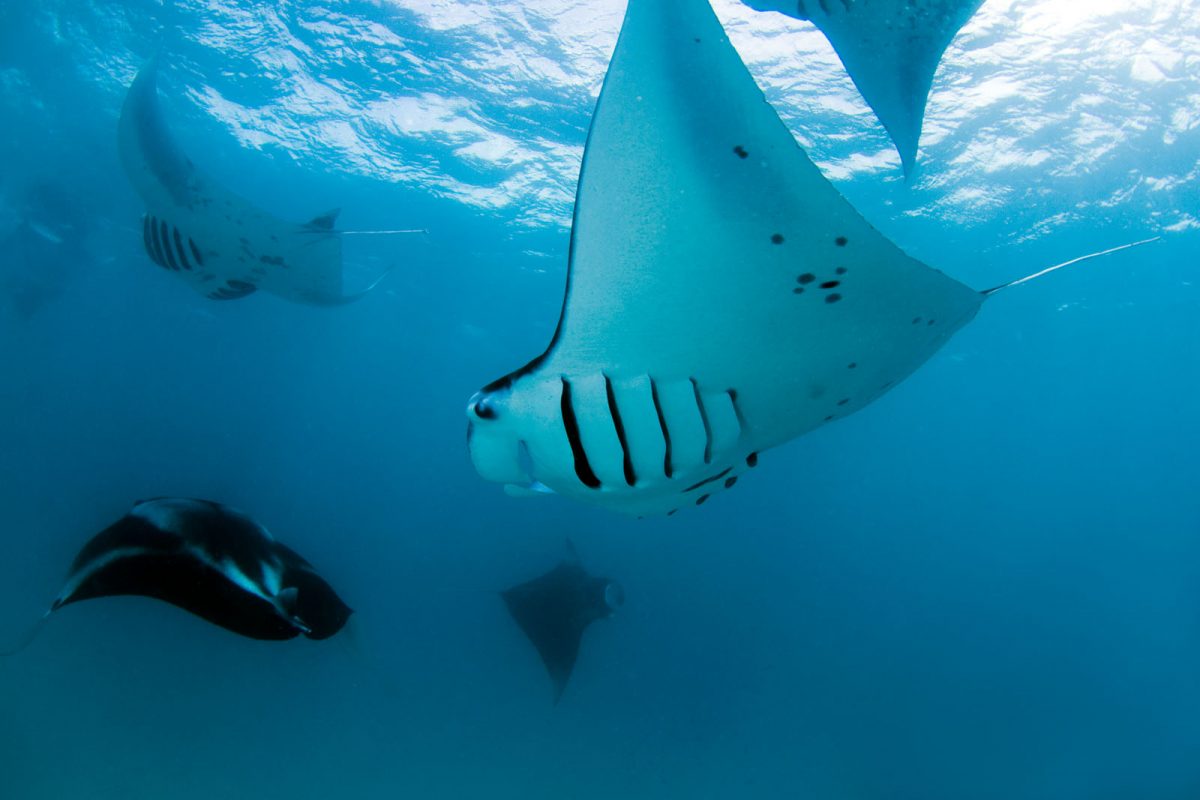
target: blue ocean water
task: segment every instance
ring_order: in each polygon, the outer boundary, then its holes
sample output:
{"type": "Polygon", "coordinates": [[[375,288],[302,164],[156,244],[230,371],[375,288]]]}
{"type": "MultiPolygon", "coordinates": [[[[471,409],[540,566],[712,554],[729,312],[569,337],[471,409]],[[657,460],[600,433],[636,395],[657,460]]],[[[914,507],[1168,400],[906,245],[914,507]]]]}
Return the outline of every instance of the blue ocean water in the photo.
{"type": "Polygon", "coordinates": [[[1055,274],[1000,296],[911,379],[863,411],[762,456],[762,468],[700,510],[669,519],[637,521],[553,499],[517,501],[476,477],[463,446],[466,398],[545,348],[561,305],[573,190],[593,102],[619,29],[624,3],[553,0],[481,4],[444,0],[286,4],[6,2],[0,36],[0,512],[0,639],[13,639],[46,608],[79,544],[146,496],[206,496],[246,509],[317,565],[357,612],[348,632],[326,642],[246,641],[157,602],[128,597],[78,604],[56,615],[26,652],[0,662],[0,797],[707,798],[1190,800],[1200,796],[1200,491],[1198,217],[1200,201],[1200,7],[1186,0],[989,0],[948,51],[931,98],[918,174],[905,184],[894,152],[820,36],[797,22],[722,0],[713,4],[753,73],[800,141],[864,216],[909,252],[973,286],[987,287],[1073,256],[1161,232],[1163,242],[1055,274]],[[149,263],[141,247],[141,203],[125,181],[114,147],[119,106],[138,66],[161,47],[164,113],[185,150],[217,179],[276,214],[299,221],[339,206],[345,228],[428,227],[428,236],[347,240],[351,283],[397,265],[379,291],[344,309],[310,309],[264,296],[213,304],[149,263]],[[629,599],[619,615],[591,628],[564,700],[555,708],[542,666],[493,593],[556,564],[570,536],[590,570],[620,579],[629,599]]]}

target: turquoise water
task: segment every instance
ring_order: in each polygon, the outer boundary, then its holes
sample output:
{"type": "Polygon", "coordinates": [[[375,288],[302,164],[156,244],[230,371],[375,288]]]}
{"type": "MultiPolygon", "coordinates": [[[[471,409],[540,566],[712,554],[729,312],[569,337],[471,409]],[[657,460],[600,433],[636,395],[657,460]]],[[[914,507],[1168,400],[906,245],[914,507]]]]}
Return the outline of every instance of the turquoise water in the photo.
{"type": "Polygon", "coordinates": [[[0,797],[708,798],[1192,800],[1200,795],[1200,463],[1197,237],[1200,193],[1199,16],[1195,2],[988,2],[948,51],[931,100],[917,176],[903,183],[895,154],[819,36],[780,16],[714,3],[744,58],[799,140],[866,217],[909,252],[977,288],[1080,254],[1161,232],[1163,242],[1053,275],[1000,296],[911,379],[863,411],[762,456],[762,468],[702,509],[667,520],[636,521],[552,499],[517,501],[476,477],[464,449],[464,403],[475,389],[544,349],[561,306],[571,204],[590,113],[621,21],[621,2],[408,0],[271,6],[239,3],[8,3],[0,36],[0,365],[0,638],[16,638],[54,595],[77,547],[143,496],[205,496],[246,509],[317,565],[357,613],[347,633],[325,642],[243,640],[167,606],[132,597],[79,604],[56,615],[29,650],[0,664],[0,797]],[[117,113],[135,70],[161,46],[164,113],[185,150],[210,174],[265,208],[297,222],[338,206],[346,229],[428,227],[427,237],[347,240],[351,286],[394,264],[394,273],[364,301],[332,311],[291,305],[265,295],[213,304],[149,263],[141,247],[141,204],[123,177],[115,147],[117,113]],[[592,626],[564,700],[555,708],[542,666],[493,593],[556,564],[569,534],[590,570],[620,579],[629,599],[618,617],[592,626]]]}

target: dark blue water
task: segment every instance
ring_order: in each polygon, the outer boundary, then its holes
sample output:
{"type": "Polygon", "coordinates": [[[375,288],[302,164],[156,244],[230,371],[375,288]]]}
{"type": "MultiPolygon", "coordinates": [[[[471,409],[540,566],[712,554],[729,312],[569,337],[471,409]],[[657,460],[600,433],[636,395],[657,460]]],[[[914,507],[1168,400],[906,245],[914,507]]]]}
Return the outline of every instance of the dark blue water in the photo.
{"type": "Polygon", "coordinates": [[[1165,240],[1000,294],[919,373],[866,410],[762,456],[761,468],[701,510],[667,520],[636,521],[552,499],[517,501],[476,477],[464,449],[464,402],[477,387],[542,351],[561,303],[573,185],[589,117],[624,4],[548,0],[508,5],[413,1],[269,7],[229,3],[7,3],[0,49],[0,637],[14,640],[54,595],[77,547],[143,497],[178,494],[213,498],[245,509],[314,563],[358,612],[346,634],[325,642],[254,643],[158,603],[129,597],[78,604],[56,615],[29,650],[0,664],[0,798],[650,798],[809,797],[836,800],[1193,800],[1200,795],[1200,347],[1197,247],[1200,148],[1195,3],[1126,3],[1082,16],[1069,1],[988,2],[949,53],[931,104],[919,176],[906,186],[887,143],[818,39],[781,19],[722,2],[716,8],[781,114],[862,213],[910,252],[973,286],[986,287],[1069,257],[1163,231],[1165,240]],[[351,283],[393,263],[396,271],[363,302],[330,311],[290,305],[269,296],[213,304],[150,264],[140,246],[140,206],[114,152],[117,112],[133,73],[164,39],[163,108],[183,147],[216,178],[277,214],[298,221],[339,206],[345,228],[428,227],[428,237],[349,241],[351,283]],[[563,702],[556,708],[541,664],[492,592],[556,564],[570,535],[590,570],[620,579],[629,599],[618,617],[591,627],[563,702]]]}

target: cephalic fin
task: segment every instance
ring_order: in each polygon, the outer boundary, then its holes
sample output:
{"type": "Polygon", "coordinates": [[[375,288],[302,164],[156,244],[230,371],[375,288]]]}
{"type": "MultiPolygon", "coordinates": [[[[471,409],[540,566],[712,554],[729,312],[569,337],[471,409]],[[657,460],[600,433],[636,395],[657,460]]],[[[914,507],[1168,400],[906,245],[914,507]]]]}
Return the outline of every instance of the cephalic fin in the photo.
{"type": "Polygon", "coordinates": [[[298,588],[294,587],[289,587],[280,590],[277,594],[277,599],[280,606],[290,614],[295,608],[298,598],[298,588]]]}

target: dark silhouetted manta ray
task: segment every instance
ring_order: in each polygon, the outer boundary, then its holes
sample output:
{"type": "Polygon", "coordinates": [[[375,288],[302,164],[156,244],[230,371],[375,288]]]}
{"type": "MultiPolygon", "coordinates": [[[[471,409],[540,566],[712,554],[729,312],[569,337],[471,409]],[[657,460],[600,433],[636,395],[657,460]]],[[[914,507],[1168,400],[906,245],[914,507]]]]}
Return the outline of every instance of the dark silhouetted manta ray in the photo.
{"type": "Polygon", "coordinates": [[[594,621],[610,617],[624,603],[624,592],[620,585],[610,579],[588,575],[582,566],[573,545],[568,541],[568,557],[553,569],[541,576],[515,586],[501,593],[509,612],[539,653],[553,684],[555,705],[559,702],[576,662],[583,632],[594,621]]]}
{"type": "Polygon", "coordinates": [[[353,612],[306,560],[271,536],[267,529],[242,512],[207,500],[184,498],[159,498],[136,503],[130,512],[89,540],[76,556],[61,591],[39,623],[29,631],[17,647],[0,655],[11,655],[26,647],[52,612],[87,599],[125,595],[145,596],[167,602],[228,630],[258,640],[288,640],[302,634],[312,639],[327,639],[341,630],[353,612]]]}
{"type": "Polygon", "coordinates": [[[772,109],[729,42],[706,0],[629,0],[627,14],[592,120],[575,203],[566,293],[559,323],[547,350],[527,365],[485,386],[468,404],[468,447],[477,472],[516,495],[557,494],[634,515],[669,514],[732,487],[763,451],[865,407],[922,365],[999,290],[1100,254],[1090,254],[981,293],[907,255],[865,221],[811,162],[772,109]]]}

